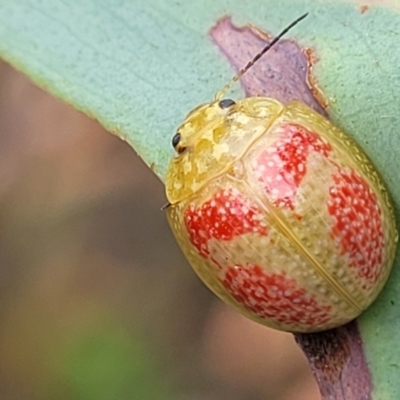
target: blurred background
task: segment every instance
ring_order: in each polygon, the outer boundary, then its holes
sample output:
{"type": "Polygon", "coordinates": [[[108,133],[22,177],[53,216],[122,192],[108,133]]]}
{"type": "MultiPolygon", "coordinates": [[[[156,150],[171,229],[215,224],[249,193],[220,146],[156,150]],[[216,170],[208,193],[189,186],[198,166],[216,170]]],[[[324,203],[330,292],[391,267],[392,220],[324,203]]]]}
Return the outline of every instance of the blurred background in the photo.
{"type": "Polygon", "coordinates": [[[42,91],[5,63],[0,63],[0,378],[0,400],[7,400],[171,400],[318,400],[320,396],[306,360],[291,335],[274,331],[247,320],[217,300],[195,276],[176,245],[160,208],[165,202],[163,185],[124,142],[109,134],[94,121],[42,91]]]}

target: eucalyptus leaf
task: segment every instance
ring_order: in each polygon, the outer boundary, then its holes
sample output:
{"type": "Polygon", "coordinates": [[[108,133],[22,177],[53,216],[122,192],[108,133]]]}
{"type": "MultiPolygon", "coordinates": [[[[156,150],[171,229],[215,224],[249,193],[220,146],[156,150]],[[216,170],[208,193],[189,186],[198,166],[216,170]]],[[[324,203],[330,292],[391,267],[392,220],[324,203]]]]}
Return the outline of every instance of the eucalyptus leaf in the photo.
{"type": "MultiPolygon", "coordinates": [[[[396,208],[400,210],[400,187],[398,183],[400,136],[397,131],[400,124],[400,72],[400,53],[398,46],[400,31],[399,2],[364,7],[354,1],[266,0],[262,2],[234,0],[170,2],[159,0],[82,0],[78,2],[57,0],[3,0],[0,4],[0,56],[25,73],[40,86],[98,120],[110,131],[129,142],[161,179],[165,177],[166,167],[172,154],[171,140],[175,130],[188,111],[197,105],[211,100],[213,96],[235,73],[210,37],[210,29],[228,13],[236,25],[252,24],[275,35],[288,23],[308,10],[310,16],[293,34],[302,46],[312,49],[317,58],[313,73],[329,104],[327,111],[331,120],[355,138],[365,150],[381,172],[393,196],[396,208]]],[[[400,348],[397,336],[400,326],[400,269],[397,261],[385,290],[372,307],[359,318],[360,331],[373,381],[373,399],[400,399],[400,382],[398,378],[400,348]]],[[[235,88],[235,96],[244,96],[239,86],[235,88]]]]}

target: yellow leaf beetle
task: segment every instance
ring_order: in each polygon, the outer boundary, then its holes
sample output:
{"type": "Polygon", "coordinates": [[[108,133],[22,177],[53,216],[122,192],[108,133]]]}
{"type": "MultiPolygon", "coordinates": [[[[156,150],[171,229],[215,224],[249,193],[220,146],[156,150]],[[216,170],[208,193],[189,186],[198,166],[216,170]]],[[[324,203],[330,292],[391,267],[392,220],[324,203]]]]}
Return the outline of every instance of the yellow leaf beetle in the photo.
{"type": "Polygon", "coordinates": [[[276,329],[295,332],[321,331],[342,325],[356,317],[373,302],[387,280],[394,258],[398,236],[389,195],[377,171],[363,151],[353,140],[322,116],[301,102],[293,101],[285,105],[272,98],[250,97],[236,101],[222,98],[226,89],[236,81],[290,29],[308,14],[304,14],[287,27],[244,67],[222,91],[218,92],[213,102],[201,105],[190,112],[171,141],[178,155],[171,162],[167,173],[166,192],[169,203],[166,210],[169,223],[180,246],[196,273],[217,296],[253,320],[276,329]]]}

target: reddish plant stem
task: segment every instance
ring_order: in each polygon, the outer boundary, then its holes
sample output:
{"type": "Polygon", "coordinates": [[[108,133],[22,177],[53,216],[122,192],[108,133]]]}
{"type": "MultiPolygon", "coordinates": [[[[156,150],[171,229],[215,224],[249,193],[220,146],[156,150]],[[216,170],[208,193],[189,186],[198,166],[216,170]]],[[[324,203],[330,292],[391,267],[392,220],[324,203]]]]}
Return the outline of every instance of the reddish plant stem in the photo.
{"type": "Polygon", "coordinates": [[[304,352],[310,364],[311,368],[320,388],[321,394],[323,400],[369,400],[372,392],[372,385],[370,373],[363,352],[362,343],[356,322],[354,321],[345,326],[325,332],[306,334],[295,334],[295,339],[304,352]]]}
{"type": "MultiPolygon", "coordinates": [[[[295,339],[306,355],[319,385],[323,400],[366,400],[370,399],[372,388],[371,376],[363,352],[362,343],[356,322],[352,322],[342,327],[324,332],[309,334],[295,334],[295,339]]],[[[327,104],[321,93],[316,86],[311,71],[312,64],[316,62],[316,55],[309,49],[302,49],[293,39],[281,41],[247,73],[240,80],[247,96],[261,96],[272,97],[284,103],[294,100],[299,100],[313,108],[323,115],[327,116],[325,109],[327,104]]],[[[210,31],[210,36],[233,67],[238,71],[264,47],[271,37],[260,29],[253,26],[236,27],[229,17],[223,17],[210,31]]]]}

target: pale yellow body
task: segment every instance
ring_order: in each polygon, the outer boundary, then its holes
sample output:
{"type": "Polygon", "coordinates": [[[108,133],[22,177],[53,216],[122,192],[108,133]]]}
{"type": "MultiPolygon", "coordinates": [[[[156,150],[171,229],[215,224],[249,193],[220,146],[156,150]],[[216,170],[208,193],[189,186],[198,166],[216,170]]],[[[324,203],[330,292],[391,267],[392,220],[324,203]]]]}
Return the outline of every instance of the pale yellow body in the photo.
{"type": "MultiPolygon", "coordinates": [[[[181,136],[177,149],[180,153],[172,160],[167,174],[166,187],[167,197],[171,205],[167,210],[168,219],[177,241],[197,274],[216,295],[252,319],[277,329],[307,332],[327,329],[341,325],[358,316],[376,297],[387,280],[394,258],[398,238],[393,212],[388,193],[375,168],[362,150],[354,141],[324,118],[300,102],[292,102],[285,106],[276,100],[265,98],[246,98],[223,110],[218,102],[202,105],[191,112],[178,130],[181,136]],[[334,183],[332,178],[337,171],[355,175],[367,183],[370,197],[376,200],[384,243],[382,261],[378,267],[379,276],[371,280],[360,276],[360,271],[351,266],[349,254],[340,250],[339,241],[332,233],[332,227],[337,221],[329,213],[326,206],[334,183]],[[307,159],[307,171],[293,196],[293,207],[280,207],[276,205],[273,191],[267,195],[255,168],[255,162],[265,150],[274,147],[287,123],[298,125],[318,136],[322,143],[330,147],[328,159],[317,152],[311,152],[307,159]],[[226,278],[228,271],[258,264],[268,276],[282,276],[294,279],[305,299],[311,299],[304,312],[309,314],[314,303],[329,316],[314,325],[306,322],[292,322],[281,315],[276,319],[253,309],[253,292],[245,304],[227,289],[226,278]],[[207,239],[205,246],[208,256],[201,254],[189,237],[187,221],[183,218],[188,209],[198,209],[224,188],[231,193],[244,194],[258,209],[259,230],[236,235],[230,240],[207,239]],[[268,231],[268,235],[260,234],[263,226],[268,231]]],[[[263,300],[269,310],[270,304],[263,300]]],[[[262,291],[266,288],[255,288],[262,291]]]]}

